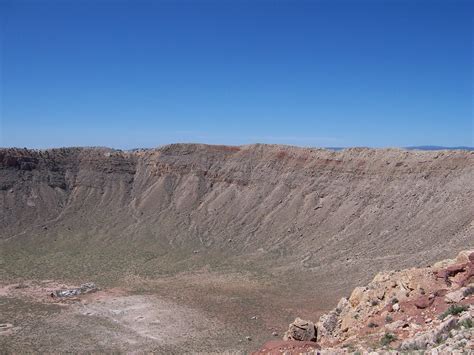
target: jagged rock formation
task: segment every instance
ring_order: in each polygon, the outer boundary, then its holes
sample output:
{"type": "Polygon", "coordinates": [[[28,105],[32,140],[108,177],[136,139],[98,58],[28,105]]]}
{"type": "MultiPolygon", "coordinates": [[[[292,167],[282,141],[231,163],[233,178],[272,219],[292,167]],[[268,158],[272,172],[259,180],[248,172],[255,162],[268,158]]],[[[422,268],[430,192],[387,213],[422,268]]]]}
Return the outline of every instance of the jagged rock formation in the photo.
{"type": "MultiPolygon", "coordinates": [[[[460,253],[456,259],[440,262],[431,267],[379,273],[366,287],[356,287],[349,298],[342,298],[337,307],[320,318],[316,325],[317,339],[320,353],[344,353],[354,351],[388,351],[392,349],[404,351],[424,350],[433,353],[449,353],[456,350],[474,352],[474,251],[465,251],[460,253]]],[[[298,324],[311,322],[298,319],[298,324]]],[[[290,324],[289,332],[294,328],[294,324],[290,324]]],[[[296,354],[299,348],[294,348],[296,354]]],[[[292,340],[299,340],[295,336],[292,340]]]]}
{"type": "Polygon", "coordinates": [[[309,341],[316,341],[317,334],[315,326],[313,322],[300,319],[301,318],[296,318],[294,322],[289,325],[289,329],[285,334],[283,339],[286,340],[309,341]]]}

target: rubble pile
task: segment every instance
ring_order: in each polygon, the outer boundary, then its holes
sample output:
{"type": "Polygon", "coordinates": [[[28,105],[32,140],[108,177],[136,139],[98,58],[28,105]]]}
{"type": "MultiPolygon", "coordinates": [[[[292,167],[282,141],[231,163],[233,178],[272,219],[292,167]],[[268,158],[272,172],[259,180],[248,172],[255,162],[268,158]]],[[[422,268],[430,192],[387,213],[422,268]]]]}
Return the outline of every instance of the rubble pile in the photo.
{"type": "MultiPolygon", "coordinates": [[[[291,324],[283,339],[285,341],[314,341],[319,348],[318,353],[341,353],[381,351],[388,352],[423,350],[427,353],[437,354],[463,351],[474,352],[474,250],[462,251],[454,260],[444,260],[426,268],[414,268],[400,271],[380,272],[367,286],[355,288],[349,297],[341,299],[335,308],[321,317],[316,324],[298,318],[291,324]]],[[[299,353],[298,347],[287,354],[299,353]]],[[[269,347],[265,345],[262,350],[269,347]]]]}

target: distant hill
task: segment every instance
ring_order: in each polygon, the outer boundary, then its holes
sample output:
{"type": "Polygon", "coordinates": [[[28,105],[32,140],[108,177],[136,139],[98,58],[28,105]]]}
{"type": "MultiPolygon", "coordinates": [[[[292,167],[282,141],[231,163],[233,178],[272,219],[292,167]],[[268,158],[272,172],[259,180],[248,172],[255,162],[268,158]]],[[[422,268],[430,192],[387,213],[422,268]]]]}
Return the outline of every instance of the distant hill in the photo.
{"type": "MultiPolygon", "coordinates": [[[[412,150],[422,150],[426,151],[445,150],[461,150],[474,151],[474,147],[462,146],[450,147],[430,145],[425,145],[427,146],[415,146],[403,147],[403,149],[412,150]]],[[[349,147],[326,147],[325,149],[336,151],[340,151],[344,149],[347,149],[349,147]]]]}
{"type": "Polygon", "coordinates": [[[435,150],[463,150],[474,151],[474,147],[461,146],[453,147],[436,146],[432,146],[428,145],[429,146],[416,146],[406,147],[406,149],[413,150],[426,150],[430,151],[435,150]]]}

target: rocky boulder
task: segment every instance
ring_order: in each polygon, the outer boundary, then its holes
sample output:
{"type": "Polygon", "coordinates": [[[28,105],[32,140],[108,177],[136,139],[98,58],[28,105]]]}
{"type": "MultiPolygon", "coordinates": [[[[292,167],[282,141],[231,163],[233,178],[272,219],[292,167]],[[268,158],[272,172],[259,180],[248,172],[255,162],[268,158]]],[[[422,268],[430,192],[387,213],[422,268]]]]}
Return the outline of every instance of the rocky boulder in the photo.
{"type": "Polygon", "coordinates": [[[474,293],[474,286],[470,285],[469,287],[463,287],[447,294],[446,294],[445,298],[446,302],[451,303],[458,303],[462,301],[465,297],[474,293]]]}
{"type": "Polygon", "coordinates": [[[415,350],[426,349],[430,347],[434,346],[446,340],[449,336],[449,331],[455,328],[458,324],[458,318],[450,316],[445,320],[438,326],[434,329],[427,332],[421,333],[412,338],[407,339],[401,344],[400,349],[403,350],[415,350]]]}
{"type": "Polygon", "coordinates": [[[294,322],[289,325],[289,329],[284,335],[283,340],[312,341],[316,341],[317,337],[317,332],[316,327],[314,323],[310,321],[304,320],[300,318],[296,318],[294,322]]]}
{"type": "Polygon", "coordinates": [[[415,306],[419,309],[424,309],[430,307],[433,303],[435,299],[433,296],[428,296],[424,295],[426,296],[421,296],[417,298],[414,302],[415,306]]]}
{"type": "Polygon", "coordinates": [[[349,301],[352,307],[354,307],[358,305],[362,301],[364,294],[364,292],[368,289],[365,287],[355,287],[349,298],[349,301]]]}

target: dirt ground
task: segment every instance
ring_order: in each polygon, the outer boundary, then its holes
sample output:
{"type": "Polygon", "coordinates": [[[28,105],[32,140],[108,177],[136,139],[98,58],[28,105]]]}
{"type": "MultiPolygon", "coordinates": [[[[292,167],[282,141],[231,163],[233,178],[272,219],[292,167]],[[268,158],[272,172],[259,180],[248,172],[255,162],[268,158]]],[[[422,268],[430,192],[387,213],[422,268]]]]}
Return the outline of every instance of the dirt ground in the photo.
{"type": "MultiPolygon", "coordinates": [[[[78,286],[51,280],[27,280],[0,285],[0,348],[8,352],[38,351],[42,352],[93,351],[154,351],[170,353],[197,352],[245,352],[253,350],[266,340],[280,336],[298,308],[293,299],[285,304],[285,298],[271,282],[263,282],[241,274],[225,275],[202,271],[197,273],[186,273],[154,280],[128,276],[123,282],[127,287],[115,287],[105,288],[93,293],[69,298],[54,298],[50,297],[51,291],[78,286]]],[[[310,312],[315,315],[319,312],[314,309],[310,312]]],[[[302,303],[301,310],[304,314],[305,307],[302,303]]]]}

